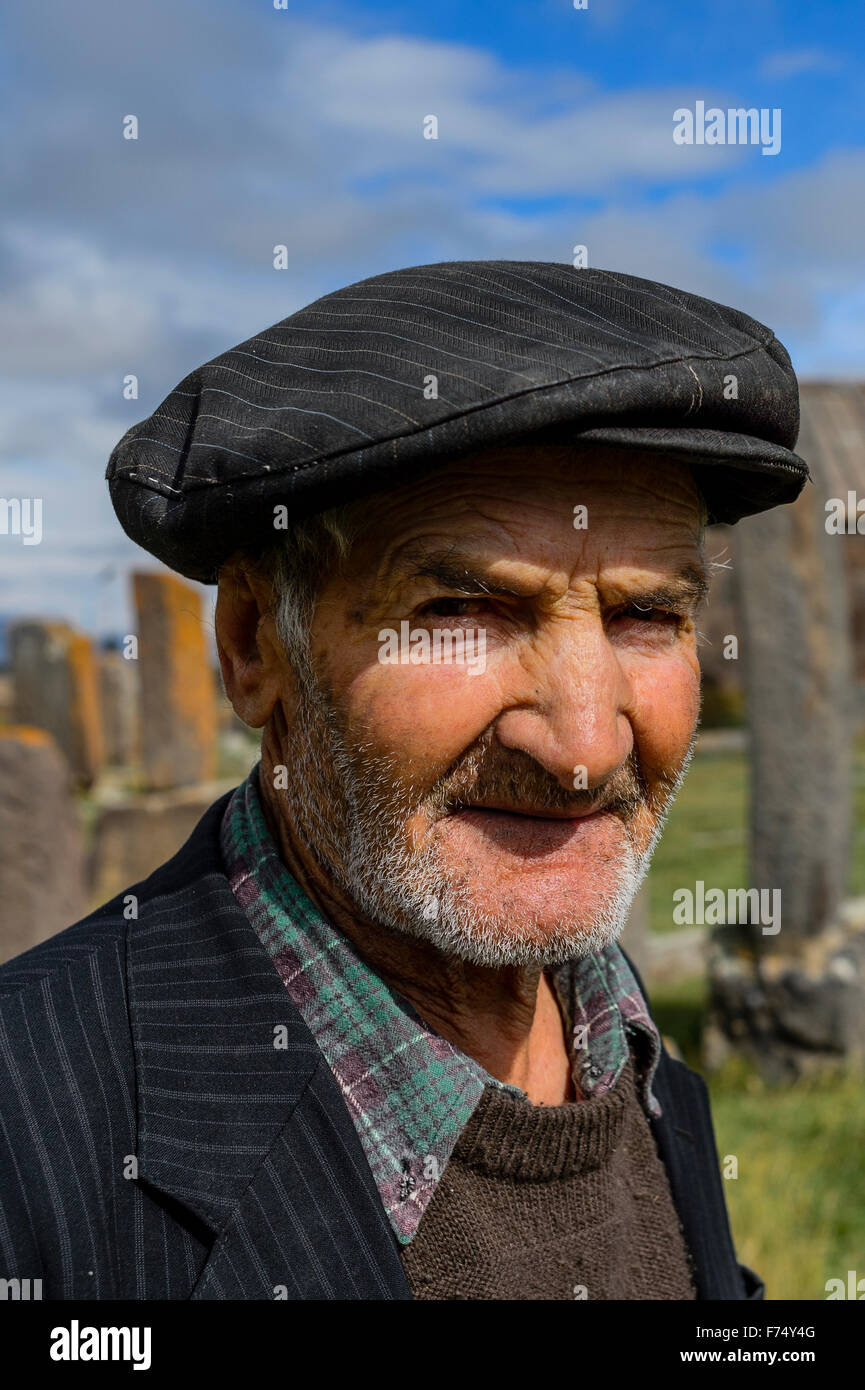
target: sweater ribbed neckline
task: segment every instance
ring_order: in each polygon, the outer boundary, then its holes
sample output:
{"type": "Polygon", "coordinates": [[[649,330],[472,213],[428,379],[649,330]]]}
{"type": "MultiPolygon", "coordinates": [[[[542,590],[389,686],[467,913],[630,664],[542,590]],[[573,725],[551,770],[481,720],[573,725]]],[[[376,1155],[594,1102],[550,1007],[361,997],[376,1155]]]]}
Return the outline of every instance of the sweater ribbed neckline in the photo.
{"type": "Polygon", "coordinates": [[[604,1096],[553,1106],[538,1105],[492,1086],[487,1087],[455,1147],[452,1158],[473,1169],[493,1176],[528,1181],[548,1181],[602,1166],[621,1139],[629,1099],[635,1101],[633,1063],[629,1060],[616,1086],[604,1096]]]}

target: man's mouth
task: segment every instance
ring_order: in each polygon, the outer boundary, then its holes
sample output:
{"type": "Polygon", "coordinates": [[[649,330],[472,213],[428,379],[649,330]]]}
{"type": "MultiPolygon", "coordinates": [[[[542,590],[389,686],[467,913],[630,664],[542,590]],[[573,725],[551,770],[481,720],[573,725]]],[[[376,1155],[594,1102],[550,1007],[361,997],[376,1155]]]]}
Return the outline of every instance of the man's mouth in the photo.
{"type": "Polygon", "coordinates": [[[607,838],[615,822],[621,831],[620,817],[612,815],[609,807],[558,808],[497,802],[464,804],[455,808],[444,819],[441,825],[450,825],[457,833],[461,832],[462,853],[473,854],[482,847],[522,859],[555,856],[561,854],[570,855],[583,840],[594,840],[597,835],[607,838]]]}
{"type": "Polygon", "coordinates": [[[602,806],[579,808],[555,808],[499,802],[478,802],[455,807],[451,814],[456,815],[469,815],[475,813],[491,816],[514,817],[536,820],[576,821],[589,819],[603,813],[606,808],[602,806]]]}

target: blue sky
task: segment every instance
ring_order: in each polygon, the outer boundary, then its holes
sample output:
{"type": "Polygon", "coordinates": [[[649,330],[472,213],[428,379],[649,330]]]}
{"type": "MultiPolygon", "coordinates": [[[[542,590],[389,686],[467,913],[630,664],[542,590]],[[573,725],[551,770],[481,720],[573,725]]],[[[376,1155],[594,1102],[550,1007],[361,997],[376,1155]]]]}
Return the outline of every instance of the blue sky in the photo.
{"type": "Polygon", "coordinates": [[[660,0],[593,0],[580,12],[571,1],[306,4],[275,11],[270,0],[82,0],[71,7],[31,0],[8,10],[0,57],[4,128],[15,130],[2,153],[0,226],[0,495],[44,498],[44,540],[34,547],[0,534],[0,612],[65,616],[96,632],[128,630],[127,571],[150,560],[123,537],[108,500],[103,470],[113,444],[192,368],[334,287],[401,265],[451,259],[569,259],[574,243],[588,245],[590,264],[650,277],[732,303],[773,326],[803,377],[865,377],[865,103],[862,99],[864,7],[852,0],[741,0],[683,5],[660,0]],[[752,147],[674,145],[672,111],[699,100],[708,106],[781,108],[783,145],[775,157],[752,147]],[[139,116],[139,140],[121,139],[121,121],[129,112],[139,116]],[[421,119],[433,112],[439,119],[439,140],[421,139],[421,119]],[[139,376],[139,400],[121,398],[126,373],[139,376]],[[273,270],[272,247],[289,246],[289,269],[273,270]]]}

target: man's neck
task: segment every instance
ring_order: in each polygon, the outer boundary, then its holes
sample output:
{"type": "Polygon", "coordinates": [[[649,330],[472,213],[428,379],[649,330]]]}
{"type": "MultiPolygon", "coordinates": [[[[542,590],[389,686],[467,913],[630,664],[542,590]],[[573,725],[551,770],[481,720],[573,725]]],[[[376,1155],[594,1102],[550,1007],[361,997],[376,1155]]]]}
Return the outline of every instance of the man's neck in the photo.
{"type": "Polygon", "coordinates": [[[432,944],[384,928],[365,917],[331,880],[295,834],[267,771],[267,750],[263,746],[259,785],[264,816],[284,864],[322,914],[345,934],[371,967],[412,1005],[425,1022],[499,1080],[520,1087],[535,1104],[558,1105],[574,1098],[569,1052],[562,1015],[553,986],[540,968],[515,966],[498,969],[478,966],[445,955],[432,944]]]}

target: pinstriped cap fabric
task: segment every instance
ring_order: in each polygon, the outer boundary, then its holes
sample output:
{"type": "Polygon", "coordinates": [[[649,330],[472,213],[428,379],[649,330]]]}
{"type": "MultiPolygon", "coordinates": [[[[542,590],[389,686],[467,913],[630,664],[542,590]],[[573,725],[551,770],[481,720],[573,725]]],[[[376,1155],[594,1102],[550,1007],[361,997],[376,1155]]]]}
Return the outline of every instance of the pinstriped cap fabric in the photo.
{"type": "Polygon", "coordinates": [[[739,311],[661,284],[621,274],[541,262],[478,261],[433,264],[384,273],[330,293],[188,374],[149,418],[128,430],[111,454],[107,474],[113,504],[126,533],[166,564],[190,578],[211,582],[232,551],[273,541],[275,507],[298,519],[375,491],[404,485],[459,455],[494,445],[533,439],[611,447],[678,459],[693,466],[713,521],[730,522],[796,498],[809,475],[806,463],[794,453],[799,418],[797,381],[786,351],[769,329],[739,311]]]}

